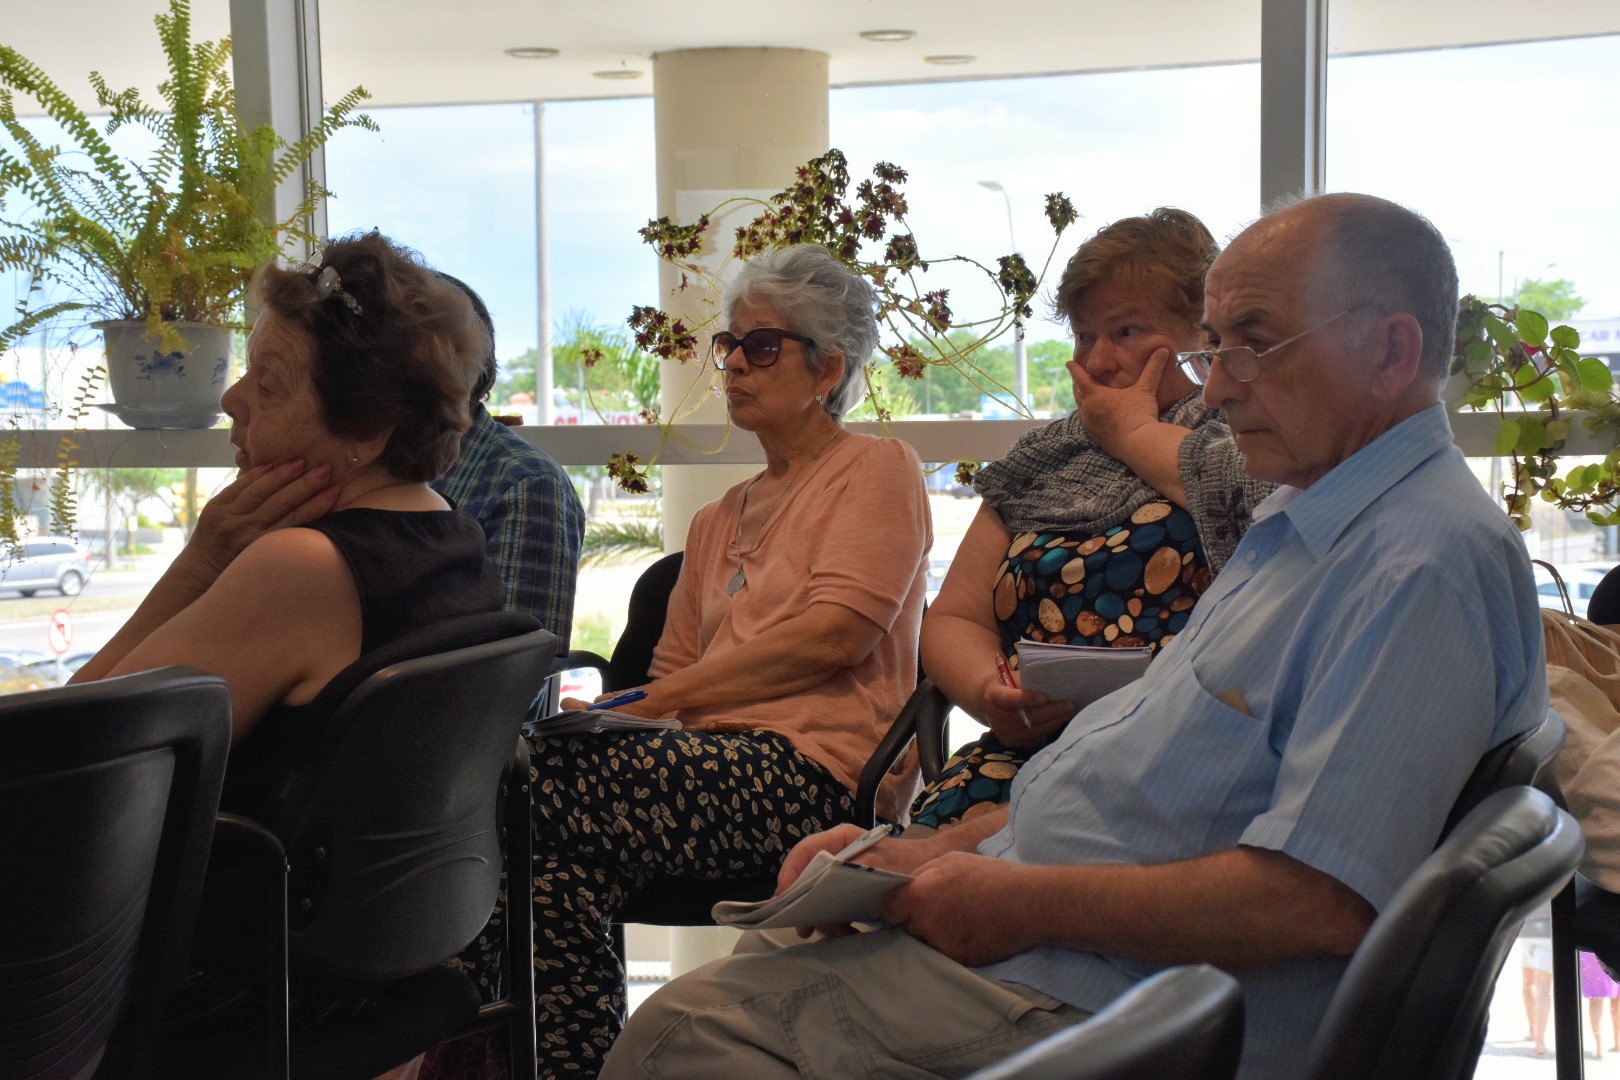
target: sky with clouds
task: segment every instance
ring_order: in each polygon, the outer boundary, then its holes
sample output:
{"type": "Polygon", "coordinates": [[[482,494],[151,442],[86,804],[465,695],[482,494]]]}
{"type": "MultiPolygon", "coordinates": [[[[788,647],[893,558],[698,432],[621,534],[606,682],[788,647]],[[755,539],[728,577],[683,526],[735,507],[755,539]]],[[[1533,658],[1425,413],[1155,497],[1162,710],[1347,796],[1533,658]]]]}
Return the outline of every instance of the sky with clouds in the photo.
{"type": "MultiPolygon", "coordinates": [[[[1166,203],[1195,212],[1223,239],[1258,213],[1259,68],[1243,65],[837,90],[829,98],[832,144],[845,151],[857,177],[884,159],[909,170],[910,221],[924,256],[961,253],[988,262],[1009,250],[1007,203],[979,181],[997,180],[1009,194],[1017,245],[1037,268],[1054,247],[1041,209],[1047,192],[1064,191],[1085,216],[1058,244],[1057,264],[1100,224],[1166,203]]],[[[1452,242],[1465,290],[1491,294],[1525,277],[1568,277],[1588,301],[1583,318],[1620,318],[1620,35],[1584,39],[1334,59],[1329,70],[1328,182],[1333,189],[1368,191],[1397,199],[1429,215],[1452,242]]],[[[503,359],[532,347],[537,339],[534,106],[508,105],[377,110],[382,132],[342,131],[328,149],[331,230],[378,227],[481,291],[495,315],[503,359]]],[[[546,223],[554,325],[575,312],[603,324],[619,324],[633,305],[657,301],[657,264],[635,233],[656,211],[651,99],[553,103],[545,107],[546,223]]],[[[966,279],[938,269],[924,286],[965,288],[966,279]]],[[[1037,321],[1032,338],[1061,337],[1062,327],[1037,321]]],[[[972,309],[971,294],[959,293],[958,312],[972,309]]]]}
{"type": "MultiPolygon", "coordinates": [[[[1333,189],[1368,191],[1397,199],[1429,215],[1453,243],[1465,289],[1489,294],[1523,277],[1569,277],[1588,301],[1584,317],[1620,317],[1620,36],[1528,44],[1334,59],[1329,71],[1328,182],[1333,189]]],[[[840,90],[831,92],[830,133],[860,175],[882,158],[909,169],[910,220],[924,255],[959,253],[990,260],[1009,251],[1007,204],[978,181],[999,180],[1009,194],[1018,246],[1035,265],[1053,248],[1041,208],[1047,192],[1064,191],[1086,216],[1061,240],[1059,261],[1100,224],[1165,203],[1189,209],[1225,238],[1258,213],[1259,69],[1252,65],[840,90]]],[[[327,156],[333,231],[375,226],[422,250],[430,261],[478,287],[496,315],[504,358],[535,342],[534,120],[531,105],[379,110],[382,133],[344,132],[327,156]]],[[[619,323],[633,305],[656,300],[656,265],[635,233],[655,212],[652,103],[644,99],[546,105],[545,169],[553,317],[581,311],[601,323],[619,323]]],[[[1033,326],[1035,338],[1060,336],[1061,327],[1033,326]]]]}

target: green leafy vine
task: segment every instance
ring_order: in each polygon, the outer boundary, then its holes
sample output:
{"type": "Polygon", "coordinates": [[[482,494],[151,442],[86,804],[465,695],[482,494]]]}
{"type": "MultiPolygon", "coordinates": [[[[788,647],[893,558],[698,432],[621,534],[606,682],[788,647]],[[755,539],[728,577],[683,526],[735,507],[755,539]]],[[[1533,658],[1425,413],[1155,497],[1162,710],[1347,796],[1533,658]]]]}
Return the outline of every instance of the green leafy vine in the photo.
{"type": "Polygon", "coordinates": [[[1543,315],[1527,308],[1487,302],[1470,295],[1461,300],[1452,368],[1453,381],[1463,385],[1461,405],[1479,410],[1493,409],[1500,420],[1493,452],[1511,458],[1511,473],[1501,494],[1508,514],[1522,530],[1530,528],[1532,499],[1583,513],[1597,526],[1620,525],[1620,400],[1616,399],[1614,377],[1603,359],[1579,355],[1580,334],[1568,325],[1551,326],[1543,315]],[[1576,420],[1590,433],[1606,438],[1609,449],[1599,462],[1573,465],[1559,473],[1567,439],[1576,420]]]}

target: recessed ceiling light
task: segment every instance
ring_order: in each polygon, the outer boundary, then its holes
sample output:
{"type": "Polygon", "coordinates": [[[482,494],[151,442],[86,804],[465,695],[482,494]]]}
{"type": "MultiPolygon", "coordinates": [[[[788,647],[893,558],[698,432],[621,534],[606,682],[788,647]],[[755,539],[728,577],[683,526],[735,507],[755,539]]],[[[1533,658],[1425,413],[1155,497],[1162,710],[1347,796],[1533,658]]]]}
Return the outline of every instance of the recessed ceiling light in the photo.
{"type": "Polygon", "coordinates": [[[606,80],[633,80],[643,77],[643,71],[624,68],[598,71],[592,73],[595,78],[606,80]]]}
{"type": "Polygon", "coordinates": [[[518,47],[505,50],[505,54],[513,58],[526,59],[549,59],[559,57],[559,49],[547,47],[518,47]]]}
{"type": "Polygon", "coordinates": [[[916,36],[916,31],[901,29],[879,29],[860,32],[860,37],[867,40],[879,42],[898,42],[910,40],[916,36]]]}
{"type": "Polygon", "coordinates": [[[942,55],[933,55],[924,57],[924,63],[943,66],[964,65],[977,61],[975,56],[962,54],[944,54],[942,55]]]}

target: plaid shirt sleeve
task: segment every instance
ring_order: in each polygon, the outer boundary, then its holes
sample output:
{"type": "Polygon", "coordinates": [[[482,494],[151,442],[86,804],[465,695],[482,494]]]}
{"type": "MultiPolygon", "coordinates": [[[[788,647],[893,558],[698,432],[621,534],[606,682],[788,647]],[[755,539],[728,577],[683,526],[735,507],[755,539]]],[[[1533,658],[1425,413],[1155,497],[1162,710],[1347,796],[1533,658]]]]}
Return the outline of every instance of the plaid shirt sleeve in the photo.
{"type": "Polygon", "coordinates": [[[488,503],[482,524],[488,540],[490,557],[505,587],[505,607],[532,614],[558,636],[560,650],[567,650],[571,630],[577,574],[584,532],[584,511],[567,476],[529,475],[505,488],[499,499],[488,503]]]}
{"type": "Polygon", "coordinates": [[[566,472],[557,463],[479,410],[463,441],[457,463],[432,486],[456,506],[477,520],[486,535],[488,555],[505,589],[504,607],[531,614],[559,637],[559,650],[566,650],[571,631],[577,572],[584,534],[584,510],[566,472]]]}

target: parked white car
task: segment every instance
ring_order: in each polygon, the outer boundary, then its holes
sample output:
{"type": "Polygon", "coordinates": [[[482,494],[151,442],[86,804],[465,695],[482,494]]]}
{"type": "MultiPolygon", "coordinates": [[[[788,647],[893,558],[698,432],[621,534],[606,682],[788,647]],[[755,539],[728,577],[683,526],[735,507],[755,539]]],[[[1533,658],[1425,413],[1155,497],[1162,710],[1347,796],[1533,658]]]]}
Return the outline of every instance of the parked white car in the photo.
{"type": "MultiPolygon", "coordinates": [[[[1568,591],[1571,609],[1575,615],[1586,618],[1589,600],[1610,567],[1605,564],[1585,564],[1556,567],[1568,591]]],[[[1543,567],[1534,567],[1538,595],[1542,607],[1563,609],[1563,602],[1556,583],[1543,567]]]]}
{"type": "Polygon", "coordinates": [[[28,598],[41,589],[53,589],[68,597],[77,596],[92,575],[94,565],[88,552],[71,538],[57,536],[29,537],[21,542],[21,557],[0,569],[0,590],[13,590],[28,598]]]}

